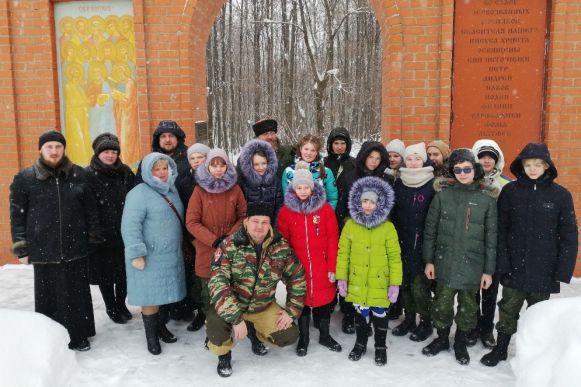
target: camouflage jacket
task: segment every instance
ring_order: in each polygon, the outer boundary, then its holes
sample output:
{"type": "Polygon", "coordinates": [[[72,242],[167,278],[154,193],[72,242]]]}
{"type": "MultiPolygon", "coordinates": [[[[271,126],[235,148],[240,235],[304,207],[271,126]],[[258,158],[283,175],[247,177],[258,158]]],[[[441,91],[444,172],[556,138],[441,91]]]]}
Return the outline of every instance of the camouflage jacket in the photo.
{"type": "Polygon", "coordinates": [[[224,240],[215,253],[210,280],[208,284],[210,296],[210,302],[220,317],[228,323],[235,325],[242,321],[244,313],[254,313],[264,311],[275,299],[275,294],[278,281],[282,281],[286,285],[287,293],[285,310],[291,318],[298,318],[302,312],[306,290],[306,282],[303,267],[293,253],[288,243],[280,234],[271,232],[263,244],[261,256],[258,263],[255,249],[247,234],[245,227],[241,226],[237,232],[224,240]]]}

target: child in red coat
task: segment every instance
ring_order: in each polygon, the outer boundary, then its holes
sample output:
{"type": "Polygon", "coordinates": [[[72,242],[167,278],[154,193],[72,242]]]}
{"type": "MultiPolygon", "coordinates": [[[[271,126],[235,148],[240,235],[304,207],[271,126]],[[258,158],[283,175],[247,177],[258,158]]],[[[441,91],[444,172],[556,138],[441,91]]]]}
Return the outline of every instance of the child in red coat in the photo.
{"type": "Polygon", "coordinates": [[[314,320],[318,320],[320,333],[319,343],[333,351],[340,352],[342,348],[329,334],[331,305],[336,293],[335,286],[335,274],[338,244],[338,227],[333,208],[326,201],[326,196],[324,188],[314,182],[311,173],[306,169],[297,168],[291,186],[285,194],[285,204],[280,212],[278,220],[278,229],[282,236],[289,241],[290,245],[304,267],[307,284],[307,293],[305,299],[305,306],[299,321],[300,336],[296,351],[298,356],[306,356],[309,342],[309,329],[311,308],[314,320]]]}

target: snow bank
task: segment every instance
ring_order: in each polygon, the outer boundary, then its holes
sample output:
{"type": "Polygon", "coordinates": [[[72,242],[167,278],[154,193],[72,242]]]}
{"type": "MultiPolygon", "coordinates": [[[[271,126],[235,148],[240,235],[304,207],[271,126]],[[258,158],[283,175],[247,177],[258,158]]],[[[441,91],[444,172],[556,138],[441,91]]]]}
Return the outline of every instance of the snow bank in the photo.
{"type": "Polygon", "coordinates": [[[32,312],[4,309],[0,309],[0,340],[3,349],[0,353],[0,373],[3,385],[15,387],[20,386],[65,386],[75,373],[78,366],[74,352],[68,349],[69,336],[65,328],[42,314],[32,312]]]}
{"type": "Polygon", "coordinates": [[[516,357],[510,362],[517,379],[517,387],[579,386],[579,368],[581,364],[581,297],[553,299],[534,305],[524,313],[519,323],[516,339],[516,357]]]}

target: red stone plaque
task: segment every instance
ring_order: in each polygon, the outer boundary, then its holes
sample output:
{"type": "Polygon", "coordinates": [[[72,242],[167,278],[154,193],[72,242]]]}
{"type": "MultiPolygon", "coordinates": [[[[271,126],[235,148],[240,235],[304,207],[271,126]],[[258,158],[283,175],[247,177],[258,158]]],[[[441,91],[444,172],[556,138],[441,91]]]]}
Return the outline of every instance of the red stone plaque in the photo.
{"type": "Polygon", "coordinates": [[[547,34],[547,0],[455,0],[452,108],[453,116],[451,132],[452,147],[471,147],[477,139],[488,138],[498,142],[505,155],[506,163],[505,174],[513,159],[527,142],[540,142],[545,71],[545,41],[547,34]]]}

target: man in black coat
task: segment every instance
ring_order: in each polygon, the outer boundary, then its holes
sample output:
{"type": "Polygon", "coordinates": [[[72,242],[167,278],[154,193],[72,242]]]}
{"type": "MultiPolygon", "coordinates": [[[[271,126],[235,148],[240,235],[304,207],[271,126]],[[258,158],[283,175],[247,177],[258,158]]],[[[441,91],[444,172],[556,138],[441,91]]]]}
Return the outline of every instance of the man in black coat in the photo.
{"type": "MultiPolygon", "coordinates": [[[[187,157],[187,147],[185,144],[186,135],[179,125],[175,121],[169,120],[161,120],[153,134],[152,143],[152,152],[157,152],[165,154],[169,156],[175,161],[178,168],[178,179],[179,179],[186,175],[190,170],[190,166],[187,157]]],[[[142,182],[141,173],[141,163],[140,163],[137,171],[135,185],[136,185],[142,182]]]]}
{"type": "Polygon", "coordinates": [[[52,130],[42,134],[39,139],[39,159],[30,167],[23,170],[16,175],[10,187],[10,207],[12,242],[12,251],[23,264],[33,264],[34,270],[35,312],[41,313],[63,325],[68,331],[70,338],[69,349],[84,351],[90,349],[88,338],[95,335],[95,328],[92,303],[88,279],[87,264],[90,242],[101,242],[98,232],[98,221],[93,200],[88,188],[84,170],[71,162],[65,155],[66,140],[60,132],[52,130]]]}
{"type": "Polygon", "coordinates": [[[558,175],[546,144],[535,144],[529,143],[521,152],[512,163],[510,169],[517,180],[505,185],[498,199],[498,232],[497,273],[502,276],[501,281],[503,286],[502,299],[499,303],[499,321],[496,326],[498,333],[497,346],[480,360],[483,364],[489,366],[496,366],[500,360],[507,360],[507,349],[512,335],[516,333],[520,310],[525,300],[528,306],[549,299],[551,293],[558,293],[560,289],[559,282],[569,283],[574,270],[578,248],[578,231],[572,197],[568,190],[553,181],[558,175]]]}
{"type": "MultiPolygon", "coordinates": [[[[291,146],[281,145],[277,134],[278,130],[278,124],[276,120],[272,119],[264,119],[256,122],[252,127],[256,138],[270,143],[276,154],[278,162],[277,172],[276,176],[281,180],[285,168],[292,164],[294,160],[294,152],[291,146]]],[[[240,172],[238,165],[236,170],[240,172]]]]}

